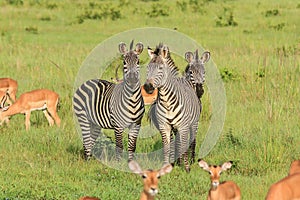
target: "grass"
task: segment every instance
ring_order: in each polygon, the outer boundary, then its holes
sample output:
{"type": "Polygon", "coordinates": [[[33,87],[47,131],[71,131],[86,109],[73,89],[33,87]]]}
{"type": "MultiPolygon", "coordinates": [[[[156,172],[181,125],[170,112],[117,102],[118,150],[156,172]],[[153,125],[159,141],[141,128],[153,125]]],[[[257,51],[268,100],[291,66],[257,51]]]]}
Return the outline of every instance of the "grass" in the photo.
{"type": "MultiPolygon", "coordinates": [[[[270,185],[286,175],[291,161],[300,157],[299,108],[300,93],[298,84],[300,75],[300,54],[299,3],[292,1],[275,0],[259,1],[222,1],[218,0],[202,1],[177,0],[168,2],[158,1],[133,1],[122,0],[113,2],[105,1],[79,1],[7,0],[0,2],[0,77],[10,77],[18,80],[19,86],[18,94],[38,88],[49,88],[60,94],[61,100],[59,115],[62,120],[61,128],[49,127],[41,112],[33,112],[31,119],[31,131],[25,132],[24,115],[17,115],[11,118],[10,126],[0,126],[0,177],[0,199],[78,199],[81,195],[97,196],[103,199],[136,199],[143,187],[139,176],[129,173],[113,169],[96,160],[85,162],[82,158],[82,142],[74,124],[71,100],[73,93],[73,87],[79,69],[85,59],[98,44],[115,34],[131,29],[143,27],[158,27],[174,29],[189,36],[211,52],[212,60],[217,66],[222,76],[226,91],[226,119],[222,133],[215,147],[204,159],[210,163],[217,164],[229,160],[234,160],[234,168],[222,175],[223,180],[232,179],[241,187],[243,199],[264,199],[270,185]]],[[[161,177],[159,199],[205,199],[209,188],[209,176],[193,163],[191,173],[187,175],[182,167],[177,167],[168,175],[161,177]]],[[[210,112],[210,97],[207,87],[202,101],[204,106],[198,136],[198,150],[209,126],[210,112]]],[[[138,140],[137,153],[160,148],[161,140],[158,133],[155,137],[138,140]]],[[[186,62],[180,56],[174,56],[182,71],[186,62]]],[[[114,68],[104,74],[108,79],[114,75],[114,68]]],[[[142,55],[142,63],[148,63],[146,50],[142,55]]],[[[146,161],[140,164],[146,168],[154,166],[146,161]]],[[[206,79],[210,78],[208,73],[206,79]]]]}

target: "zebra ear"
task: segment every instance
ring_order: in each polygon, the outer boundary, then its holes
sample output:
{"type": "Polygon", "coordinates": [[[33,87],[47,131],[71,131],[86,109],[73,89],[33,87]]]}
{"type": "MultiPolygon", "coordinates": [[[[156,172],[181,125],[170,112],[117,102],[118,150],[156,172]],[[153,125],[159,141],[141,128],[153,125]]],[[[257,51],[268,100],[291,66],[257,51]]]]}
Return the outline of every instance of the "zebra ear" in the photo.
{"type": "Polygon", "coordinates": [[[126,44],[123,42],[122,41],[119,45],[119,49],[120,53],[124,55],[127,51],[126,48],[126,44]]]}
{"type": "Polygon", "coordinates": [[[202,63],[205,63],[209,61],[210,57],[210,52],[206,51],[202,54],[201,59],[202,63]]]}
{"type": "Polygon", "coordinates": [[[164,45],[161,50],[161,55],[163,58],[167,58],[169,53],[169,48],[165,45],[164,45]]]}
{"type": "Polygon", "coordinates": [[[191,63],[194,57],[192,52],[186,52],[185,54],[185,58],[188,63],[191,63]]]}
{"type": "Polygon", "coordinates": [[[140,42],[136,44],[135,52],[139,55],[142,53],[143,49],[143,44],[140,42]]]}
{"type": "Polygon", "coordinates": [[[151,59],[154,57],[154,52],[149,46],[148,48],[148,54],[151,59]]]}

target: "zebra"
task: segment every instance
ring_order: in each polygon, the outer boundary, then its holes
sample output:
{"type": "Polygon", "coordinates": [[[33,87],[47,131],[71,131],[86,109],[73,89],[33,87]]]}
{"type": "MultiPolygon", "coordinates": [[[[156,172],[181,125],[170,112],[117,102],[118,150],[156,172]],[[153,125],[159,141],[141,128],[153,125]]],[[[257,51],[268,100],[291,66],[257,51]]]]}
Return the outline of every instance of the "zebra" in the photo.
{"type": "Polygon", "coordinates": [[[170,55],[167,45],[159,44],[154,51],[150,48],[148,48],[148,53],[151,59],[147,67],[147,79],[144,85],[146,92],[151,93],[153,92],[155,88],[158,88],[158,95],[156,103],[152,104],[149,111],[149,116],[151,123],[160,131],[162,138],[163,144],[164,164],[169,163],[170,149],[171,141],[173,137],[172,132],[177,134],[176,139],[178,136],[180,143],[179,156],[184,156],[184,163],[186,171],[190,171],[188,160],[188,137],[190,134],[190,142],[193,141],[197,132],[200,115],[200,110],[201,112],[199,101],[193,88],[189,82],[184,78],[178,78],[178,70],[170,55]]]}
{"type": "Polygon", "coordinates": [[[210,58],[210,52],[206,51],[202,54],[201,58],[199,59],[198,49],[197,49],[194,54],[191,52],[186,52],[185,54],[185,58],[188,63],[188,64],[185,69],[184,77],[191,83],[196,93],[201,103],[201,98],[204,92],[203,85],[205,81],[205,71],[204,64],[208,62],[210,58]]]}
{"type": "Polygon", "coordinates": [[[128,139],[128,160],[133,160],[136,146],[137,137],[141,126],[141,122],[145,109],[140,87],[140,79],[139,56],[143,50],[143,43],[137,43],[135,48],[133,51],[133,40],[130,45],[130,51],[127,51],[126,46],[123,42],[119,44],[119,50],[123,57],[123,82],[116,84],[105,80],[95,79],[89,80],[83,83],[76,91],[73,98],[73,107],[82,131],[83,144],[86,160],[92,155],[91,151],[97,138],[100,134],[102,129],[114,129],[116,144],[116,156],[117,160],[120,160],[123,149],[122,134],[125,128],[129,128],[128,139]]]}

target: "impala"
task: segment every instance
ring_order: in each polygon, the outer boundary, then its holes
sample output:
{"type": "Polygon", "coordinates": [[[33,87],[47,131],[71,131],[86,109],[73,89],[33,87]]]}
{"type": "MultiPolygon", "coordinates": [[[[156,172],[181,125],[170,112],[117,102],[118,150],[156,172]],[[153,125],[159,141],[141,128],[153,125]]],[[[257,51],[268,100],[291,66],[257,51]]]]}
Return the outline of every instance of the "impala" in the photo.
{"type": "Polygon", "coordinates": [[[267,200],[299,200],[300,198],[300,171],[300,160],[295,160],[297,161],[292,162],[288,176],[273,184],[270,188],[267,194],[266,199],[267,200]]]}
{"type": "Polygon", "coordinates": [[[14,80],[9,78],[0,78],[0,91],[7,93],[8,97],[7,102],[8,104],[12,104],[12,100],[14,103],[16,100],[16,95],[18,87],[18,85],[17,81],[14,80]]]}
{"type": "Polygon", "coordinates": [[[220,183],[220,176],[222,172],[226,170],[231,168],[232,164],[232,162],[226,162],[221,165],[218,166],[214,165],[209,165],[203,160],[199,159],[198,162],[199,166],[210,173],[211,183],[211,187],[209,191],[208,198],[206,199],[211,200],[240,200],[241,198],[241,194],[240,189],[237,185],[237,184],[232,181],[227,181],[220,183]]]}
{"type": "Polygon", "coordinates": [[[61,121],[57,113],[57,107],[59,99],[59,95],[56,93],[50,90],[44,89],[37,89],[39,90],[34,90],[23,94],[10,106],[8,106],[0,110],[0,124],[2,124],[4,120],[7,124],[9,121],[9,117],[18,114],[25,114],[25,122],[26,130],[29,130],[30,126],[30,117],[31,111],[40,110],[42,110],[49,123],[51,127],[55,122],[57,126],[60,126],[61,121]]]}
{"type": "Polygon", "coordinates": [[[137,162],[133,160],[132,159],[129,163],[129,167],[133,173],[139,174],[143,179],[143,181],[144,187],[140,197],[140,200],[153,200],[158,192],[158,182],[160,177],[172,171],[172,165],[168,164],[164,165],[161,169],[157,170],[142,170],[137,162]]]}

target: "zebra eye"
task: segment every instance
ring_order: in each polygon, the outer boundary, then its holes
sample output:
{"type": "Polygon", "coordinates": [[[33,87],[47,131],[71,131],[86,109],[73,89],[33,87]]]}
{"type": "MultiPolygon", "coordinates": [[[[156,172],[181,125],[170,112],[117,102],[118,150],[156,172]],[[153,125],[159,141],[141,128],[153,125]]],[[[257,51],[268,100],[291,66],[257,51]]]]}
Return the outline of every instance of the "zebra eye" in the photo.
{"type": "Polygon", "coordinates": [[[125,59],[123,62],[124,65],[126,65],[125,59]]]}
{"type": "Polygon", "coordinates": [[[140,61],[139,63],[139,59],[137,62],[137,65],[139,65],[140,61]]]}

